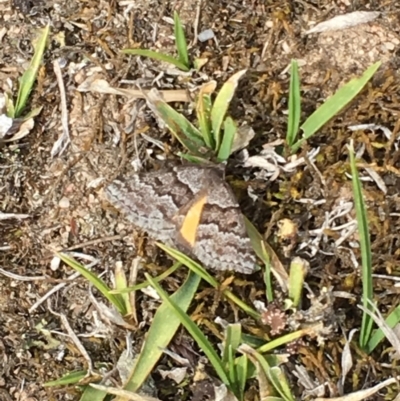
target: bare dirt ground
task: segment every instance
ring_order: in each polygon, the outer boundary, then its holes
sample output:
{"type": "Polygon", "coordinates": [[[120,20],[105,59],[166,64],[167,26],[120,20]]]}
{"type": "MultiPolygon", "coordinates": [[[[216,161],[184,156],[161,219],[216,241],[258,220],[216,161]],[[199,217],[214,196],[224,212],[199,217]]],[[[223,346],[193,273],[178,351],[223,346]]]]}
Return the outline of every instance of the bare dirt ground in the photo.
{"type": "MultiPolygon", "coordinates": [[[[292,373],[296,366],[304,366],[315,386],[326,383],[325,396],[337,396],[345,334],[360,326],[361,313],[357,307],[362,286],[357,261],[361,260],[354,233],[337,244],[343,233],[323,225],[327,215],[341,202],[352,201],[346,145],[352,137],[357,147],[364,145],[363,164],[377,173],[386,186],[385,194],[372,179],[364,182],[371,232],[374,274],[399,276],[399,152],[396,140],[399,128],[399,63],[400,5],[394,1],[335,1],[331,0],[275,1],[169,1],[165,0],[115,1],[71,0],[59,3],[45,0],[0,0],[0,90],[16,84],[32,57],[32,39],[48,21],[51,27],[51,38],[30,104],[44,107],[29,135],[17,142],[0,143],[0,213],[28,214],[29,218],[0,220],[0,268],[19,277],[0,276],[0,400],[79,400],[76,388],[44,388],[42,384],[73,371],[87,368],[86,361],[67,336],[59,314],[65,314],[75,334],[90,334],[96,329],[95,310],[89,298],[87,280],[64,281],[73,273],[69,267],[52,263],[54,250],[70,250],[98,261],[93,270],[109,282],[117,260],[128,270],[135,256],[144,256],[145,270],[157,276],[170,263],[142,233],[138,233],[100,197],[101,185],[119,174],[130,176],[139,162],[148,171],[165,159],[174,160],[178,147],[141,100],[77,90],[93,78],[102,78],[114,87],[135,88],[135,84],[147,87],[191,89],[214,78],[220,85],[235,72],[247,68],[231,106],[231,114],[240,124],[247,123],[257,134],[247,149],[249,155],[259,155],[264,145],[286,136],[288,80],[287,66],[292,58],[300,59],[304,119],[342,83],[359,74],[375,61],[382,60],[383,66],[358,99],[310,141],[298,155],[319,147],[319,152],[313,164],[305,163],[291,171],[282,169],[276,181],[269,181],[261,168],[241,166],[239,155],[228,166],[228,177],[238,195],[244,213],[267,238],[286,268],[292,256],[300,255],[311,264],[307,282],[317,299],[325,286],[330,295],[322,299],[323,310],[318,316],[326,324],[327,334],[323,345],[310,338],[291,356],[286,369],[296,396],[304,395],[304,385],[292,373]],[[174,53],[172,10],[178,10],[191,43],[190,56],[210,59],[201,72],[188,76],[169,72],[170,66],[147,59],[122,55],[120,49],[143,47],[174,53]],[[377,20],[342,31],[305,35],[306,31],[319,22],[340,14],[361,10],[383,12],[377,20]],[[51,157],[51,149],[61,133],[60,92],[52,65],[60,59],[66,94],[71,142],[62,156],[51,157]],[[280,220],[287,218],[296,224],[298,235],[292,244],[283,243],[277,234],[280,220]],[[379,131],[350,131],[347,126],[368,123],[383,125],[393,132],[390,141],[379,131]],[[211,27],[217,39],[204,42],[194,41],[196,34],[211,27]],[[67,285],[36,307],[35,303],[53,287],[65,281],[67,285]],[[348,294],[350,299],[331,297],[332,290],[348,294]],[[324,230],[318,242],[316,230],[324,230]]],[[[159,369],[169,369],[172,362],[165,356],[154,372],[154,395],[163,400],[205,400],[210,387],[195,386],[193,374],[199,363],[198,349],[183,331],[174,342],[174,350],[192,360],[192,371],[183,387],[160,375],[159,369]]],[[[397,374],[398,368],[389,355],[387,342],[368,357],[353,344],[354,365],[343,389],[347,393],[371,386],[397,374]]],[[[102,333],[80,338],[92,360],[112,368],[126,346],[125,330],[102,326],[102,333]]],[[[205,285],[192,310],[201,328],[218,343],[216,315],[233,322],[235,317],[230,305],[205,285]]],[[[249,303],[266,298],[258,272],[250,277],[239,277],[231,283],[232,290],[249,303]]],[[[399,293],[392,280],[376,278],[373,286],[381,312],[385,315],[398,305],[399,293]]],[[[140,323],[133,334],[134,347],[139,348],[158,304],[140,292],[137,300],[140,323]]],[[[267,341],[268,328],[247,318],[243,323],[246,330],[267,341]]],[[[183,271],[162,283],[165,289],[174,292],[185,275],[183,271]]],[[[395,399],[396,386],[384,390],[373,399],[395,399]]],[[[352,212],[335,220],[336,227],[345,224],[352,217],[352,212]]],[[[190,115],[186,104],[175,105],[190,115]]],[[[366,169],[360,168],[361,174],[369,177],[366,169]]],[[[305,309],[313,302],[305,299],[305,309]]]]}

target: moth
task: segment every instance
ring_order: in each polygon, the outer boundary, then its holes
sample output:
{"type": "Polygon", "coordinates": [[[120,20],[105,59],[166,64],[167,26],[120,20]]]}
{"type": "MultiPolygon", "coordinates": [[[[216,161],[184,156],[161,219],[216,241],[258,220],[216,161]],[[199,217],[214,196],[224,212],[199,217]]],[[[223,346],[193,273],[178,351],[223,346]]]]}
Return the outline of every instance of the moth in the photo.
{"type": "Polygon", "coordinates": [[[256,265],[256,257],[246,230],[244,219],[233,191],[223,178],[224,172],[217,166],[184,165],[169,167],[156,171],[135,174],[128,179],[117,179],[105,188],[105,197],[114,207],[125,215],[136,227],[146,231],[151,238],[174,247],[188,255],[194,257],[207,268],[219,270],[231,270],[248,274],[252,273],[256,265]]]}

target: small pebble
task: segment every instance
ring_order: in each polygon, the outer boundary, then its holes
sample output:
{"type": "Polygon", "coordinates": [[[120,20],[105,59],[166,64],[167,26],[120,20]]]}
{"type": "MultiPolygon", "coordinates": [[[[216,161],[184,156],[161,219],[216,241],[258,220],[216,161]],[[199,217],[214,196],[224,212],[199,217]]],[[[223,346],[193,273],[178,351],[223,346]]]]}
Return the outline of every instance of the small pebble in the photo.
{"type": "Polygon", "coordinates": [[[203,31],[198,35],[198,39],[200,42],[204,42],[215,37],[214,33],[212,29],[208,29],[203,31]]]}
{"type": "Polygon", "coordinates": [[[64,197],[59,201],[59,207],[65,209],[69,208],[70,204],[70,202],[68,198],[64,197]]]}
{"type": "Polygon", "coordinates": [[[53,271],[54,271],[58,270],[61,261],[59,257],[56,256],[52,258],[50,265],[50,269],[53,271]]]}

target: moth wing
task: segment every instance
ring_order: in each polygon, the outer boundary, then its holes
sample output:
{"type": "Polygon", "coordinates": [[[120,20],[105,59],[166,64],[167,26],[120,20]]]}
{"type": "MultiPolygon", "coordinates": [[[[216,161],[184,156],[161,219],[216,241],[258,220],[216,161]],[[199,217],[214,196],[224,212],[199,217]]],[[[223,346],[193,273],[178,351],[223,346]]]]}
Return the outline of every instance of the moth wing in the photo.
{"type": "Polygon", "coordinates": [[[137,227],[147,232],[150,237],[168,244],[172,243],[182,250],[195,256],[205,267],[221,270],[233,270],[245,273],[252,273],[255,267],[256,259],[247,234],[243,217],[236,199],[230,187],[223,179],[220,169],[210,167],[194,166],[178,166],[148,173],[138,173],[128,180],[116,180],[106,187],[104,191],[105,197],[116,209],[125,214],[130,221],[137,227]]]}
{"type": "Polygon", "coordinates": [[[175,241],[177,246],[193,255],[206,267],[218,270],[231,270],[249,274],[253,272],[256,265],[256,257],[247,233],[243,215],[233,192],[227,183],[220,177],[219,173],[209,169],[203,188],[188,204],[181,208],[173,219],[177,226],[175,241]]]}
{"type": "Polygon", "coordinates": [[[178,182],[174,169],[164,169],[164,170],[147,173],[141,173],[133,175],[130,180],[116,180],[106,187],[104,191],[105,198],[118,210],[122,213],[137,227],[147,232],[153,239],[165,242],[170,243],[175,234],[175,225],[171,219],[184,204],[188,203],[193,196],[189,188],[183,186],[178,182]]]}

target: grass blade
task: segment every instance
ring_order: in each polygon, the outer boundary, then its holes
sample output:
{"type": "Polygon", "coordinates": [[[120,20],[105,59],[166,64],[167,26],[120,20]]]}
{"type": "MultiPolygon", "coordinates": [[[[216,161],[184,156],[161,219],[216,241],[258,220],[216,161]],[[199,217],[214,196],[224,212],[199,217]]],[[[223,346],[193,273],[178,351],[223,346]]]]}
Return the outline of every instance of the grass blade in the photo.
{"type": "Polygon", "coordinates": [[[125,316],[127,313],[123,299],[120,295],[116,294],[111,294],[110,289],[104,281],[95,274],[82,265],[74,259],[65,254],[61,253],[56,253],[57,256],[65,263],[72,268],[80,273],[84,277],[94,286],[98,289],[103,296],[112,304],[115,306],[122,316],[125,316]]]}
{"type": "Polygon", "coordinates": [[[190,318],[178,305],[175,301],[171,299],[149,274],[145,274],[146,278],[151,284],[165,303],[175,312],[181,323],[197,343],[203,351],[214,368],[221,381],[227,386],[230,387],[230,381],[220,358],[212,346],[203,333],[199,328],[190,318]]]}
{"type": "Polygon", "coordinates": [[[241,325],[237,323],[235,324],[229,324],[226,329],[223,347],[222,361],[226,366],[229,362],[229,353],[230,355],[229,347],[231,348],[232,352],[236,352],[236,350],[239,346],[241,342],[241,338],[242,334],[241,329],[241,325]]]}
{"type": "MultiPolygon", "coordinates": [[[[361,183],[355,161],[353,142],[352,141],[348,147],[350,159],[350,165],[351,169],[354,199],[358,229],[360,239],[360,243],[362,264],[361,276],[362,280],[363,290],[362,296],[364,309],[365,308],[372,311],[370,301],[373,302],[372,269],[372,262],[370,238],[368,226],[367,213],[363,197],[361,183]]],[[[360,345],[363,349],[366,347],[371,335],[373,322],[372,318],[367,313],[363,313],[362,323],[360,333],[360,345]]]]}
{"type": "Polygon", "coordinates": [[[304,142],[314,134],[325,124],[331,119],[343,108],[353,100],[380,67],[381,63],[377,62],[371,66],[358,78],[354,78],[344,85],[333,95],[329,98],[310,116],[307,119],[300,128],[303,130],[303,137],[291,147],[291,152],[296,152],[304,142]]]}
{"type": "Polygon", "coordinates": [[[237,126],[235,122],[232,118],[228,116],[224,121],[224,126],[222,142],[218,152],[217,160],[220,162],[226,161],[229,157],[231,153],[232,147],[237,130],[237,126]]]}
{"type": "Polygon", "coordinates": [[[75,371],[67,374],[56,380],[50,381],[43,384],[43,388],[44,387],[63,386],[71,384],[76,384],[78,383],[86,377],[88,373],[85,369],[80,371],[75,371]]]}
{"type": "MultiPolygon", "coordinates": [[[[115,266],[114,276],[115,278],[115,289],[118,290],[123,290],[127,288],[127,280],[126,275],[123,268],[122,262],[117,262],[115,266]]],[[[131,315],[133,311],[132,305],[130,303],[130,298],[128,293],[119,293],[120,298],[123,300],[125,306],[126,312],[127,315],[131,315]]]]}
{"type": "MultiPolygon", "coordinates": [[[[368,342],[367,346],[365,350],[369,355],[379,344],[382,340],[386,338],[384,332],[380,329],[376,330],[375,330],[368,342]]],[[[400,324],[400,305],[398,305],[388,316],[385,320],[386,324],[390,327],[388,328],[394,328],[399,322],[400,324]]]]}
{"type": "Polygon", "coordinates": [[[251,222],[245,217],[244,217],[247,232],[249,236],[252,246],[257,255],[263,262],[267,266],[271,267],[271,270],[283,290],[286,291],[289,278],[288,274],[272,248],[263,238],[261,235],[251,222]]]}
{"type": "MultiPolygon", "coordinates": [[[[164,301],[155,314],[152,324],[147,335],[146,340],[136,363],[133,371],[124,388],[135,393],[142,385],[163,353],[162,349],[168,346],[174,336],[180,325],[180,320],[176,315],[169,303],[164,301]]],[[[179,304],[182,312],[187,310],[191,303],[199,285],[201,278],[192,272],[190,272],[186,281],[169,299],[174,303],[179,304]]],[[[147,277],[153,288],[156,281],[147,277]]]]}
{"type": "Polygon", "coordinates": [[[213,106],[211,110],[211,119],[213,135],[216,146],[215,148],[218,152],[221,142],[221,128],[231,101],[233,97],[239,81],[242,76],[246,73],[246,70],[241,70],[229,78],[224,84],[215,99],[213,106]]]}
{"type": "Polygon", "coordinates": [[[146,49],[123,49],[122,53],[130,55],[136,55],[141,56],[148,57],[152,59],[164,62],[171,64],[184,71],[189,71],[189,68],[183,63],[178,59],[172,56],[159,52],[146,49]]]}
{"type": "Polygon", "coordinates": [[[226,329],[225,334],[223,346],[222,362],[228,372],[229,378],[233,392],[242,400],[241,383],[238,376],[237,366],[236,364],[235,357],[236,351],[242,341],[242,332],[240,324],[236,323],[237,324],[229,324],[226,329]]]}
{"type": "Polygon", "coordinates": [[[205,164],[209,163],[209,159],[204,158],[204,157],[195,156],[185,153],[179,152],[178,151],[177,156],[194,164],[205,164]]]}
{"type": "Polygon", "coordinates": [[[292,147],[296,139],[298,132],[300,123],[301,111],[300,83],[299,75],[298,66],[297,60],[292,60],[291,65],[290,85],[289,90],[289,110],[287,130],[286,141],[288,146],[292,147]]]}
{"type": "Polygon", "coordinates": [[[285,401],[295,401],[295,400],[291,392],[287,379],[282,370],[278,367],[271,367],[269,371],[269,376],[272,383],[274,387],[285,401]]]}
{"type": "Polygon", "coordinates": [[[294,257],[290,264],[289,283],[289,298],[292,303],[292,307],[297,309],[300,305],[302,299],[303,289],[305,278],[309,269],[309,265],[307,261],[299,257],[294,257]]]}
{"type": "Polygon", "coordinates": [[[108,394],[106,391],[97,389],[88,385],[89,386],[86,386],[81,397],[79,401],[103,401],[106,397],[108,394]]]}
{"type": "MultiPolygon", "coordinates": [[[[200,265],[194,261],[184,254],[180,252],[161,243],[156,243],[159,247],[172,257],[186,266],[198,275],[215,288],[220,288],[220,284],[200,265]]],[[[232,301],[246,313],[250,316],[257,320],[260,318],[260,314],[250,307],[228,290],[223,290],[223,295],[232,301]]]]}
{"type": "Polygon", "coordinates": [[[195,155],[202,156],[207,150],[200,131],[181,114],[175,110],[164,101],[158,91],[152,88],[145,96],[152,111],[163,120],[171,132],[184,147],[195,155]]]}
{"type": "MultiPolygon", "coordinates": [[[[143,282],[129,287],[111,290],[110,293],[113,294],[125,294],[136,291],[140,290],[149,286],[150,284],[146,281],[143,282]]],[[[181,265],[181,263],[177,262],[179,263],[176,263],[168,269],[158,276],[154,278],[157,282],[159,282],[163,280],[169,276],[178,269],[181,265]]]]}
{"type": "Polygon", "coordinates": [[[273,301],[274,297],[272,281],[271,272],[271,263],[270,258],[266,250],[265,243],[263,240],[261,243],[263,254],[263,258],[265,265],[265,269],[263,277],[266,289],[266,298],[269,303],[273,301]]]}
{"type": "Polygon", "coordinates": [[[175,10],[174,15],[174,32],[178,54],[178,58],[180,62],[186,66],[189,71],[190,65],[188,53],[187,43],[184,30],[181,21],[177,12],[175,10]]]}
{"type": "Polygon", "coordinates": [[[211,130],[211,116],[210,114],[212,106],[211,94],[215,91],[216,85],[216,81],[212,81],[205,84],[200,88],[196,104],[196,113],[199,126],[203,139],[206,144],[210,149],[214,149],[215,145],[211,130]]]}
{"type": "Polygon", "coordinates": [[[235,364],[237,375],[238,385],[239,391],[239,395],[244,394],[245,389],[248,376],[248,369],[249,361],[247,357],[240,357],[235,359],[235,364]]]}
{"type": "Polygon", "coordinates": [[[15,106],[13,102],[12,94],[11,93],[9,94],[6,92],[4,92],[5,101],[6,113],[8,117],[14,118],[15,116],[15,106]]]}
{"type": "Polygon", "coordinates": [[[41,64],[46,46],[50,30],[50,26],[48,24],[42,31],[34,47],[34,54],[29,67],[28,68],[21,77],[19,87],[15,109],[13,117],[20,117],[26,105],[27,101],[32,89],[37,76],[37,74],[41,64]]]}
{"type": "MultiPolygon", "coordinates": [[[[257,368],[258,372],[258,377],[260,381],[260,388],[265,385],[269,388],[268,383],[265,383],[265,376],[268,380],[268,381],[276,391],[281,396],[283,400],[288,401],[295,401],[291,393],[286,377],[280,368],[276,366],[271,367],[265,357],[255,350],[250,347],[246,345],[242,345],[240,349],[243,354],[247,355],[257,368]]],[[[266,389],[267,393],[269,391],[266,389]]]]}
{"type": "Polygon", "coordinates": [[[302,337],[309,335],[315,335],[316,332],[322,328],[322,323],[318,323],[308,326],[296,331],[281,336],[266,343],[257,349],[257,352],[263,354],[289,343],[297,340],[302,337]]]}

